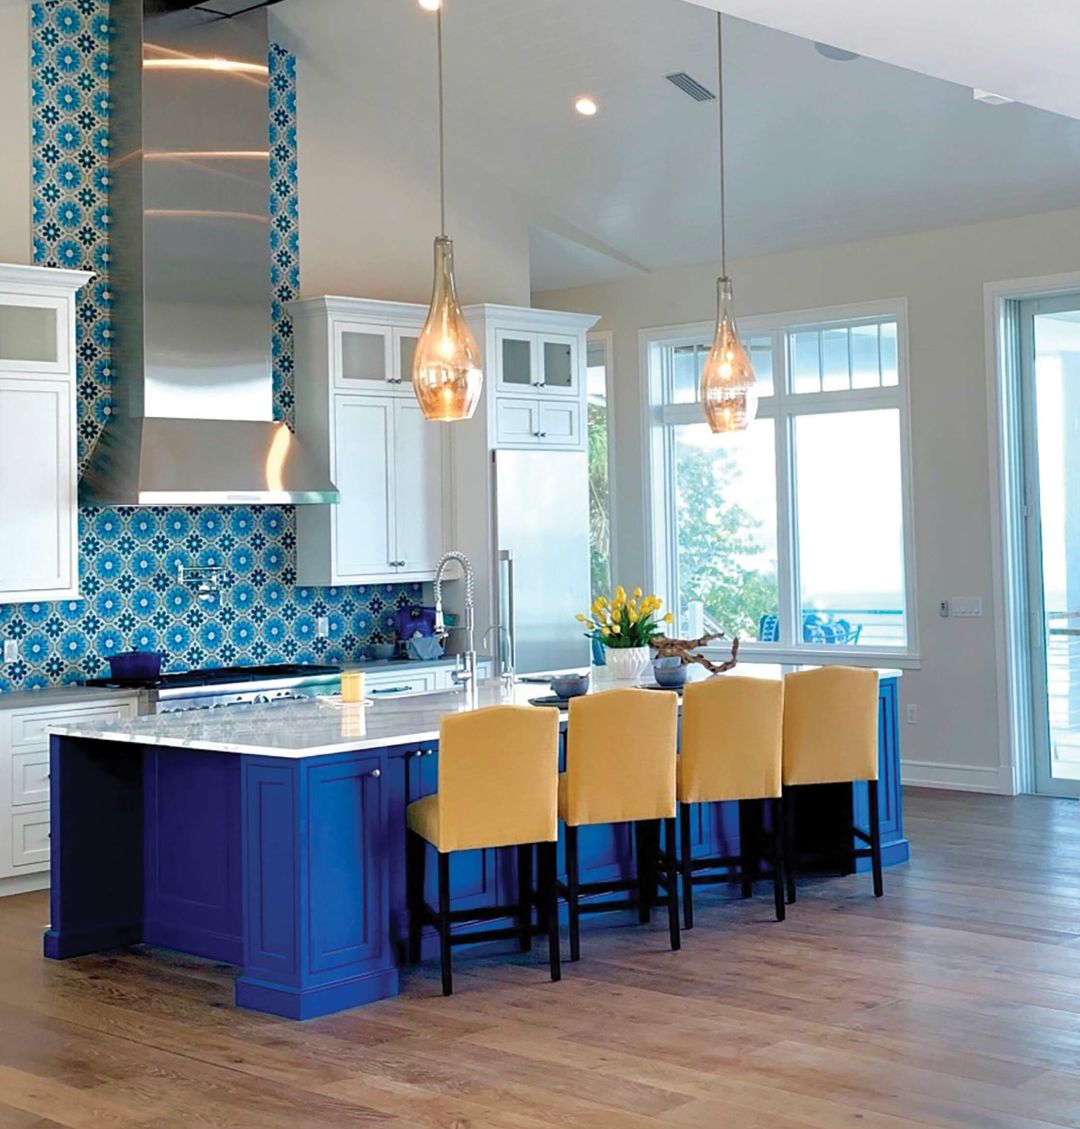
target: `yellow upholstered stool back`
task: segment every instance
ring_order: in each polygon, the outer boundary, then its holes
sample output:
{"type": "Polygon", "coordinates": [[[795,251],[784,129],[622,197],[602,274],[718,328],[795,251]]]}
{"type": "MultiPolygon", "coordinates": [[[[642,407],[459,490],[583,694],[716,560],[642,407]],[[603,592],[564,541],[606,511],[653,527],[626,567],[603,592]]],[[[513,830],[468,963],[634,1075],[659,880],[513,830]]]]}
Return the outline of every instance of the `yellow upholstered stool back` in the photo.
{"type": "Polygon", "coordinates": [[[443,717],[440,728],[437,805],[437,831],[431,840],[440,852],[558,840],[557,809],[559,725],[558,710],[524,706],[498,706],[443,717]]]}
{"type": "Polygon", "coordinates": [[[569,704],[566,768],[559,813],[568,824],[577,825],[672,818],[675,814],[675,791],[678,700],[675,694],[636,689],[619,689],[572,699],[569,704]]]}
{"type": "Polygon", "coordinates": [[[878,779],[878,676],[876,671],[853,667],[831,666],[787,675],[784,680],[783,779],[785,785],[793,785],[878,779]]]}
{"type": "Polygon", "coordinates": [[[679,803],[775,798],[781,795],[783,703],[783,683],[777,679],[725,676],[687,685],[684,691],[677,790],[679,803]]]}

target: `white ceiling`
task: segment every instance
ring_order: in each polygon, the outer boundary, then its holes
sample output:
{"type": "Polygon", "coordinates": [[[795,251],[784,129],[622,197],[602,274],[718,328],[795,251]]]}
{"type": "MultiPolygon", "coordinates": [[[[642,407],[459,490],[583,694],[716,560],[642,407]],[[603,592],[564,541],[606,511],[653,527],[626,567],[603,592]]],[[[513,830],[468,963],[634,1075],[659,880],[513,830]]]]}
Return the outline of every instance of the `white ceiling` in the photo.
{"type": "Polygon", "coordinates": [[[905,0],[899,4],[858,0],[690,0],[695,3],[803,37],[819,40],[932,76],[995,92],[1037,107],[1080,118],[1080,5],[1074,0],[905,0]]]}
{"type": "MultiPolygon", "coordinates": [[[[718,243],[715,103],[695,103],[663,79],[670,71],[683,70],[715,89],[715,14],[686,0],[446,0],[448,158],[453,207],[461,205],[462,186],[480,181],[505,193],[530,231],[532,289],[537,290],[608,280],[666,266],[713,260],[718,243]],[[583,91],[595,96],[601,107],[598,117],[584,120],[572,112],[572,98],[583,91]]],[[[734,18],[727,25],[729,251],[735,258],[1080,205],[1080,122],[1020,104],[993,108],[973,101],[970,89],[865,58],[849,63],[828,62],[809,41],[734,18]]],[[[343,115],[351,105],[382,106],[390,127],[430,145],[433,95],[431,17],[419,11],[415,0],[288,0],[297,27],[334,20],[333,45],[316,64],[337,78],[343,115]]],[[[765,0],[724,0],[725,8],[832,10],[846,6],[839,0],[817,0],[811,5],[765,0]]],[[[863,51],[866,45],[829,31],[815,36],[863,51]]],[[[862,5],[906,13],[920,5],[912,0],[902,5],[862,5]]],[[[954,55],[969,51],[966,40],[952,39],[954,55]]],[[[355,176],[364,176],[363,154],[356,154],[355,176]]]]}

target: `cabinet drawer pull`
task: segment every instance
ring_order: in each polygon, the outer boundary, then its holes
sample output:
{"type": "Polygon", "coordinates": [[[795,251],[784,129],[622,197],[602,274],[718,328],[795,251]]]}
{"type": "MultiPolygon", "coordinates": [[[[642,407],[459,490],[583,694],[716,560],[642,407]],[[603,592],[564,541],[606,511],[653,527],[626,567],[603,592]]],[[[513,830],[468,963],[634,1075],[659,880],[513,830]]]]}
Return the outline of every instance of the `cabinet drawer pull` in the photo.
{"type": "Polygon", "coordinates": [[[377,779],[381,777],[381,768],[374,768],[369,774],[371,778],[377,779]]]}
{"type": "Polygon", "coordinates": [[[410,691],[415,688],[410,685],[400,686],[380,688],[375,688],[370,692],[373,694],[386,694],[410,691]]]}

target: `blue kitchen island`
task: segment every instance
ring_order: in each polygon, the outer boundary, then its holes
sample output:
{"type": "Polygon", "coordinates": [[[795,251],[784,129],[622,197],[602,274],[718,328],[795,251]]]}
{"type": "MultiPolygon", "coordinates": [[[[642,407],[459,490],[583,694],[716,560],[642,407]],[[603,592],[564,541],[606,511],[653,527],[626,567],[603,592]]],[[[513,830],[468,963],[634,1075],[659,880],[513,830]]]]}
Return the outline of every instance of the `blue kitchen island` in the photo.
{"type": "MultiPolygon", "coordinates": [[[[46,957],[62,959],[134,944],[155,945],[239,966],[236,1005],[297,1019],[311,1018],[397,994],[406,938],[404,809],[409,802],[436,790],[439,720],[447,713],[510,702],[525,703],[543,688],[490,681],[471,693],[456,691],[405,696],[368,706],[321,700],[161,714],[132,720],[76,725],[53,733],[51,756],[51,923],[43,938],[46,957]]],[[[822,853],[835,859],[853,845],[835,840],[837,829],[867,820],[866,788],[846,788],[825,785],[799,801],[799,844],[809,868],[822,853]]],[[[880,789],[884,863],[892,866],[909,858],[903,833],[899,769],[897,671],[883,671],[880,683],[880,789]]],[[[452,909],[470,909],[515,901],[515,851],[489,850],[456,855],[451,868],[452,909]]],[[[628,826],[582,828],[580,847],[583,883],[633,874],[633,836],[628,826]]],[[[695,808],[694,851],[705,857],[738,853],[739,804],[695,808]]],[[[739,673],[779,678],[780,667],[742,666],[739,673]]]]}

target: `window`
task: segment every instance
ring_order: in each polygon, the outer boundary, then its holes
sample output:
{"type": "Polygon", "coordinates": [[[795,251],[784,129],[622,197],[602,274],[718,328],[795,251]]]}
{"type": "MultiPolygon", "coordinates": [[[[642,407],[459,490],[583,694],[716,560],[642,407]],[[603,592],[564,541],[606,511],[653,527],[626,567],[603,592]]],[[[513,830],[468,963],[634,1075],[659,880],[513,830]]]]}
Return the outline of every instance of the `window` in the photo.
{"type": "Polygon", "coordinates": [[[840,650],[895,655],[915,652],[909,613],[913,588],[908,512],[908,418],[904,369],[904,304],[891,304],[742,321],[740,326],[759,380],[760,407],[754,425],[740,436],[714,436],[702,419],[697,383],[710,345],[711,325],[645,333],[650,385],[653,553],[656,586],[678,610],[680,633],[692,638],[721,628],[751,650],[832,653],[840,650]]]}
{"type": "Polygon", "coordinates": [[[611,335],[607,331],[589,335],[587,345],[587,426],[590,520],[590,556],[592,593],[606,593],[612,590],[611,549],[612,543],[610,469],[611,461],[608,390],[610,374],[611,335]]]}

